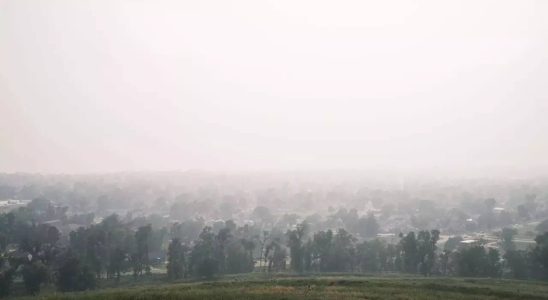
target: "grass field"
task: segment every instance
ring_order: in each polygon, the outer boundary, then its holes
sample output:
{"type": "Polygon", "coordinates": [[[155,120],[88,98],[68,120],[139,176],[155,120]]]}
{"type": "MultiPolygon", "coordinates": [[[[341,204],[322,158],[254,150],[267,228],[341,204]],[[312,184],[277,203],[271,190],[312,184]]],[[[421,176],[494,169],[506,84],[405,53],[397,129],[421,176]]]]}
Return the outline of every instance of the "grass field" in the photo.
{"type": "Polygon", "coordinates": [[[172,283],[163,283],[129,286],[122,288],[109,288],[91,292],[40,295],[39,299],[75,299],[79,300],[112,299],[195,299],[306,299],[442,299],[446,300],[455,299],[548,299],[548,284],[538,282],[486,279],[427,278],[411,277],[360,277],[356,276],[288,277],[283,276],[270,279],[259,279],[251,277],[229,277],[215,281],[172,283]]]}

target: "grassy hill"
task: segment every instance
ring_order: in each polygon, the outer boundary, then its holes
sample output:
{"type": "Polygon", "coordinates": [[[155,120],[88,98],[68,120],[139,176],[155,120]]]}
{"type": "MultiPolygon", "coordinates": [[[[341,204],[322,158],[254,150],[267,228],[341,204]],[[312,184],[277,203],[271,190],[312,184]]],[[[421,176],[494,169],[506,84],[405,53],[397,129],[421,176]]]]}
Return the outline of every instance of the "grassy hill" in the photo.
{"type": "Polygon", "coordinates": [[[220,299],[226,300],[235,299],[327,299],[445,299],[548,299],[548,284],[539,282],[487,279],[429,278],[407,277],[382,277],[328,276],[316,277],[308,277],[279,277],[272,279],[259,279],[251,277],[236,277],[226,278],[216,281],[148,284],[121,288],[109,288],[91,292],[42,295],[39,299],[75,299],[79,300],[120,299],[220,299]]]}

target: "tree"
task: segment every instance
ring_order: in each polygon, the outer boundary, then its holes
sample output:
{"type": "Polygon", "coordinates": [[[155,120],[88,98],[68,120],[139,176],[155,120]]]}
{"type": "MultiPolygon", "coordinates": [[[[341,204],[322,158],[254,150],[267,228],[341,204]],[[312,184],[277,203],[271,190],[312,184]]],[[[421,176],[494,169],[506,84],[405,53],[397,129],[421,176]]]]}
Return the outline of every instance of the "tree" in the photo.
{"type": "Polygon", "coordinates": [[[500,252],[496,249],[490,248],[487,252],[487,266],[486,270],[485,275],[491,277],[500,277],[502,269],[501,270],[501,265],[500,252]]]}
{"type": "Polygon", "coordinates": [[[490,229],[496,225],[497,221],[497,219],[494,213],[493,212],[493,208],[494,210],[496,204],[496,200],[492,198],[491,198],[484,200],[484,211],[478,218],[478,224],[483,228],[485,228],[490,229]]]}
{"type": "Polygon", "coordinates": [[[253,242],[250,240],[243,238],[244,239],[234,240],[229,243],[227,249],[226,264],[226,268],[225,272],[230,274],[250,272],[253,271],[254,265],[253,255],[252,252],[255,246],[253,242]]]}
{"type": "Polygon", "coordinates": [[[545,220],[544,220],[537,225],[535,229],[540,234],[544,234],[542,233],[548,232],[548,219],[547,219],[545,220]]]}
{"type": "Polygon", "coordinates": [[[338,272],[353,271],[355,252],[354,242],[357,240],[344,229],[339,229],[334,237],[333,242],[333,247],[329,257],[328,266],[328,270],[338,272]]]}
{"type": "Polygon", "coordinates": [[[486,212],[492,212],[495,207],[496,203],[496,200],[493,198],[489,198],[485,200],[484,199],[484,204],[486,212]]]}
{"type": "Polygon", "coordinates": [[[267,207],[259,206],[253,210],[253,211],[251,215],[253,219],[261,223],[265,224],[270,223],[273,221],[273,217],[270,211],[267,207]]]}
{"type": "Polygon", "coordinates": [[[452,252],[448,250],[444,250],[440,255],[439,257],[440,263],[440,271],[441,275],[447,275],[449,272],[449,262],[450,256],[452,252]]]}
{"type": "Polygon", "coordinates": [[[357,246],[357,262],[359,266],[361,272],[378,272],[382,271],[385,267],[386,263],[386,257],[388,250],[385,244],[381,241],[376,239],[371,241],[365,241],[357,246]]]}
{"type": "Polygon", "coordinates": [[[303,223],[297,225],[295,230],[288,230],[286,234],[288,239],[287,244],[290,249],[290,255],[291,259],[290,263],[293,270],[297,272],[302,273],[304,270],[305,251],[304,246],[304,240],[307,229],[307,224],[303,222],[303,223]]]}
{"type": "Polygon", "coordinates": [[[379,231],[379,225],[373,213],[369,213],[366,217],[361,217],[358,222],[359,231],[358,231],[362,237],[368,238],[375,237],[379,231]]]}
{"type": "Polygon", "coordinates": [[[511,251],[515,249],[515,245],[513,241],[514,236],[518,233],[516,229],[512,228],[503,228],[501,234],[501,245],[503,250],[506,251],[511,251]]]}
{"type": "Polygon", "coordinates": [[[120,279],[122,271],[126,269],[127,267],[125,262],[128,255],[128,250],[120,246],[115,246],[109,250],[109,260],[107,270],[107,278],[111,278],[115,277],[118,281],[120,279]]]}
{"type": "Polygon", "coordinates": [[[430,274],[433,266],[435,262],[435,252],[437,248],[436,244],[439,239],[440,232],[437,230],[432,230],[431,232],[425,231],[420,231],[417,238],[417,251],[419,267],[419,271],[425,276],[431,275],[430,274]]]}
{"type": "MultiPolygon", "coordinates": [[[[240,242],[246,254],[239,256],[242,257],[241,264],[242,270],[245,271],[251,272],[254,268],[255,262],[253,258],[253,251],[255,248],[255,243],[252,239],[246,238],[241,238],[240,242]]],[[[229,254],[229,259],[231,258],[229,254]]]]}
{"type": "Polygon", "coordinates": [[[539,263],[542,267],[543,275],[548,278],[548,232],[543,233],[545,234],[539,235],[535,238],[536,244],[535,248],[533,250],[533,254],[535,261],[539,263]]]}
{"type": "Polygon", "coordinates": [[[403,267],[403,272],[415,273],[417,272],[418,256],[417,245],[417,241],[415,237],[415,232],[410,232],[406,235],[400,234],[400,242],[401,252],[403,267]]]}
{"type": "Polygon", "coordinates": [[[170,235],[172,239],[177,238],[184,244],[189,244],[195,240],[199,238],[200,233],[201,233],[204,226],[204,219],[196,219],[194,220],[187,220],[180,223],[176,223],[172,225],[170,235]]]}
{"type": "Polygon", "coordinates": [[[196,242],[191,252],[190,257],[190,267],[194,275],[201,277],[205,277],[209,278],[212,277],[219,272],[219,262],[215,256],[215,236],[212,232],[210,227],[205,227],[202,231],[199,238],[196,242]]]}
{"type": "Polygon", "coordinates": [[[444,250],[450,252],[455,250],[463,239],[461,236],[456,236],[452,237],[449,237],[444,246],[444,250]]]}
{"type": "Polygon", "coordinates": [[[496,226],[496,222],[497,222],[495,214],[491,211],[489,211],[482,214],[478,217],[478,225],[482,228],[490,229],[496,226]]]}
{"type": "Polygon", "coordinates": [[[529,270],[528,272],[529,264],[529,256],[527,252],[522,250],[509,250],[504,254],[505,264],[509,269],[512,277],[518,279],[527,279],[529,276],[529,270]]]}
{"type": "Polygon", "coordinates": [[[96,277],[99,278],[106,272],[107,279],[114,278],[119,279],[122,272],[130,268],[131,266],[128,259],[130,253],[134,252],[135,244],[135,233],[127,226],[120,221],[117,215],[114,214],[107,217],[99,224],[91,226],[87,228],[81,227],[77,230],[70,233],[70,247],[73,255],[77,256],[80,261],[94,272],[96,277]]]}
{"type": "Polygon", "coordinates": [[[216,259],[209,257],[204,257],[195,267],[195,274],[201,277],[211,278],[212,277],[216,274],[218,273],[219,265],[218,261],[216,259]]]}
{"type": "MultiPolygon", "coordinates": [[[[4,297],[9,295],[11,291],[12,286],[15,273],[15,271],[13,268],[10,268],[0,271],[0,297],[4,297]]],[[[0,261],[0,266],[4,264],[1,258],[0,261]]]]}
{"type": "Polygon", "coordinates": [[[278,227],[284,229],[288,228],[296,224],[297,224],[299,217],[297,214],[284,214],[280,219],[276,225],[278,227]]]}
{"type": "Polygon", "coordinates": [[[95,288],[96,286],[96,279],[92,270],[88,266],[82,265],[81,261],[76,257],[69,254],[67,258],[65,258],[58,271],[57,284],[58,289],[63,292],[70,291],[82,291],[95,288]]]}
{"type": "Polygon", "coordinates": [[[268,266],[267,269],[268,272],[277,272],[285,270],[286,266],[287,252],[285,248],[281,244],[279,239],[274,239],[269,243],[265,249],[265,258],[266,256],[268,266]]]}
{"type": "Polygon", "coordinates": [[[512,224],[513,222],[512,215],[507,211],[501,211],[498,217],[498,222],[500,226],[507,226],[512,224]]]}
{"type": "Polygon", "coordinates": [[[136,251],[134,255],[133,263],[134,271],[134,275],[142,275],[144,270],[148,274],[150,274],[149,249],[149,245],[152,228],[150,224],[138,228],[137,232],[135,233],[136,251]]]}
{"type": "Polygon", "coordinates": [[[527,205],[523,204],[519,205],[517,207],[518,216],[523,220],[527,221],[531,219],[531,214],[529,209],[527,205]]]}
{"type": "Polygon", "coordinates": [[[24,265],[22,272],[24,285],[27,292],[33,295],[39,293],[41,285],[46,281],[48,273],[47,272],[47,268],[41,261],[35,260],[24,265]]]}
{"type": "Polygon", "coordinates": [[[215,244],[215,248],[216,258],[219,263],[219,268],[221,273],[225,273],[226,269],[226,249],[228,244],[232,238],[232,236],[230,228],[225,227],[220,230],[219,231],[216,237],[215,244]]]}
{"type": "Polygon", "coordinates": [[[314,234],[312,244],[312,258],[316,266],[316,270],[321,272],[329,270],[328,261],[329,263],[329,257],[332,251],[333,243],[333,233],[330,229],[326,231],[321,231],[314,234]]]}
{"type": "Polygon", "coordinates": [[[462,249],[458,252],[455,260],[457,272],[459,276],[467,276],[469,277],[480,276],[499,277],[501,272],[500,255],[496,249],[489,249],[486,251],[484,247],[479,245],[468,248],[462,249]]]}
{"type": "Polygon", "coordinates": [[[263,271],[267,264],[268,250],[269,245],[267,242],[270,238],[270,232],[265,230],[263,230],[261,235],[261,239],[259,241],[260,252],[259,261],[259,267],[261,271],[263,271]]]}
{"type": "Polygon", "coordinates": [[[70,232],[70,246],[74,253],[78,253],[79,258],[87,265],[91,268],[97,278],[100,278],[105,269],[105,265],[107,261],[107,233],[104,227],[95,225],[88,228],[81,227],[76,231],[70,232]]]}
{"type": "Polygon", "coordinates": [[[173,239],[169,245],[168,250],[168,255],[167,274],[170,279],[179,279],[184,277],[185,269],[185,250],[179,239],[173,239]]]}

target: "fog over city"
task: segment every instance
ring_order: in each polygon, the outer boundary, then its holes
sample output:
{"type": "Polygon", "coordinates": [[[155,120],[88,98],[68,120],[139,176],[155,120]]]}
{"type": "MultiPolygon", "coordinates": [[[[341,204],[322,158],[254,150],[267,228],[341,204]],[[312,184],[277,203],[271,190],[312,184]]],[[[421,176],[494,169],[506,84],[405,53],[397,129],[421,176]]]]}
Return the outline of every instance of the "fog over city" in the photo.
{"type": "Polygon", "coordinates": [[[548,1],[340,0],[0,0],[0,298],[57,300],[62,299],[254,299],[259,300],[304,299],[548,299],[548,203],[548,1]]]}
{"type": "Polygon", "coordinates": [[[341,1],[336,4],[329,1],[16,1],[0,1],[0,146],[0,172],[77,173],[192,170],[227,171],[272,170],[327,170],[340,169],[453,172],[470,176],[546,174],[548,145],[548,84],[548,21],[545,14],[548,4],[543,1],[341,1]]]}

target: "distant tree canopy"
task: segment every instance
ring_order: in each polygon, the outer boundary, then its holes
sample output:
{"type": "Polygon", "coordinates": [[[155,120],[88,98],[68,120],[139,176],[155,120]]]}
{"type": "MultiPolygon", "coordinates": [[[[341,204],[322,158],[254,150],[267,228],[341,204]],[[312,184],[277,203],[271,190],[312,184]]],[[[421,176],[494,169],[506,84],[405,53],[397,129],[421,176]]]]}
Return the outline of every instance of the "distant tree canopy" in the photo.
{"type": "Polygon", "coordinates": [[[512,228],[505,228],[507,227],[503,228],[500,235],[501,235],[501,245],[503,250],[506,251],[511,251],[515,249],[515,245],[513,240],[515,235],[517,235],[518,231],[516,229],[512,228]]]}
{"type": "MultiPolygon", "coordinates": [[[[228,274],[256,272],[270,273],[277,272],[311,273],[324,272],[356,272],[378,274],[386,272],[397,272],[423,275],[535,279],[548,279],[548,237],[546,221],[540,222],[534,245],[526,249],[520,244],[523,230],[519,232],[520,239],[516,239],[518,226],[511,226],[513,220],[544,220],[541,200],[530,198],[516,200],[515,209],[502,210],[494,199],[478,200],[448,209],[430,200],[413,200],[407,205],[395,205],[378,200],[353,200],[363,209],[334,207],[326,212],[307,215],[285,210],[280,213],[272,205],[251,207],[246,212],[229,206],[230,201],[249,202],[244,193],[229,197],[216,196],[216,189],[206,189],[191,195],[184,193],[178,194],[179,204],[170,203],[168,195],[154,195],[154,205],[164,206],[163,214],[158,212],[148,214],[138,209],[120,215],[108,213],[121,203],[109,203],[110,199],[122,201],[148,193],[146,189],[135,188],[134,192],[128,194],[114,187],[112,192],[99,191],[75,183],[77,203],[69,209],[40,196],[22,207],[0,214],[0,296],[8,296],[15,286],[29,294],[39,294],[44,287],[51,289],[53,285],[60,291],[82,291],[98,288],[104,280],[116,284],[124,276],[132,275],[137,279],[164,272],[169,280],[196,278],[209,279],[228,274]],[[221,207],[238,220],[228,220],[201,216],[211,208],[206,199],[222,198],[215,210],[216,215],[221,207]],[[485,230],[490,243],[463,241],[462,237],[470,227],[479,232],[485,230]],[[453,236],[441,235],[439,230],[419,230],[432,224],[448,229],[453,236]],[[371,208],[372,203],[383,204],[386,209],[371,208]],[[86,211],[94,202],[97,206],[93,212],[86,211]],[[89,193],[80,192],[89,189],[89,193]]],[[[58,191],[42,191],[30,186],[23,191],[29,194],[63,194],[58,191]]],[[[360,191],[364,199],[382,197],[383,192],[360,191]]],[[[268,189],[260,196],[269,199],[285,196],[268,189]]],[[[329,197],[346,198],[348,194],[331,191],[329,197]]],[[[309,193],[301,193],[300,197],[312,199],[309,193]]],[[[532,238],[534,234],[524,233],[532,238]]]]}
{"type": "Polygon", "coordinates": [[[82,291],[95,288],[96,282],[95,274],[89,266],[83,265],[77,257],[70,254],[63,260],[58,270],[57,282],[57,286],[60,291],[82,291]]]}
{"type": "Polygon", "coordinates": [[[540,233],[548,232],[548,219],[545,219],[536,226],[536,231],[540,233]]]}
{"type": "Polygon", "coordinates": [[[463,249],[456,254],[456,263],[457,273],[459,276],[472,277],[478,276],[483,277],[499,277],[501,274],[500,255],[497,249],[486,249],[481,246],[475,246],[463,249]]]}

